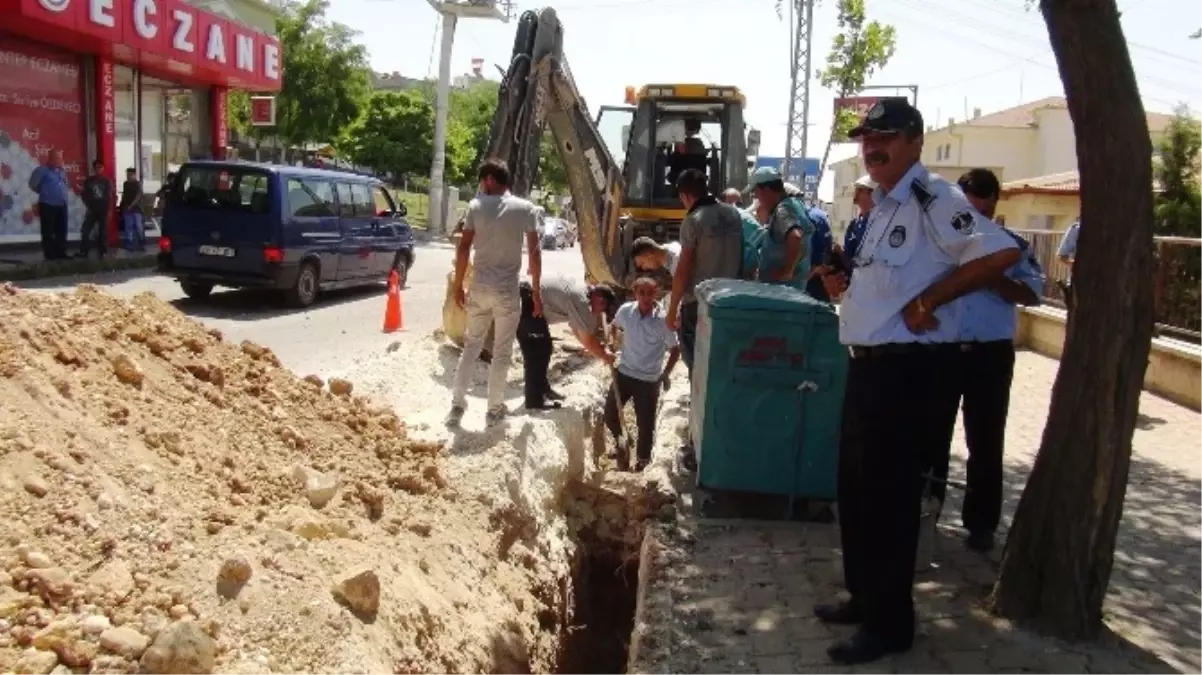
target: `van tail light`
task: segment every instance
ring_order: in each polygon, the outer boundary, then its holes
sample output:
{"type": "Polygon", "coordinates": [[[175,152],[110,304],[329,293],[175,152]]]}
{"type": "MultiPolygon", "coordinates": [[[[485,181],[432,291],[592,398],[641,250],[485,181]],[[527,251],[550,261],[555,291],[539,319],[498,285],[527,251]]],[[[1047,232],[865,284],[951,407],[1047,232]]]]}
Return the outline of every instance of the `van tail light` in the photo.
{"type": "Polygon", "coordinates": [[[161,253],[171,253],[172,249],[172,242],[169,236],[160,236],[158,240],[158,248],[161,253]]]}
{"type": "Polygon", "coordinates": [[[283,261],[284,257],[283,251],[281,248],[268,246],[264,250],[264,260],[268,263],[278,263],[283,261]]]}

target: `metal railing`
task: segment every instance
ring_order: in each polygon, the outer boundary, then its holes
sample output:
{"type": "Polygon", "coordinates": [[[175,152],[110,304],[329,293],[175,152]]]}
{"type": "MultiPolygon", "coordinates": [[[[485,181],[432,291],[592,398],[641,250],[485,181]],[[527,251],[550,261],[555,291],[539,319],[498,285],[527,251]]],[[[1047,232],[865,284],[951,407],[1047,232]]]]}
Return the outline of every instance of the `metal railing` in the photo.
{"type": "MultiPolygon", "coordinates": [[[[1195,342],[1202,340],[1202,239],[1154,236],[1156,265],[1154,283],[1156,329],[1159,334],[1195,342]]],[[[1070,266],[1060,261],[1058,251],[1065,232],[1037,230],[1012,230],[1029,241],[1032,251],[1042,267],[1046,278],[1042,296],[1045,303],[1064,307],[1063,285],[1070,277],[1070,266]]]]}

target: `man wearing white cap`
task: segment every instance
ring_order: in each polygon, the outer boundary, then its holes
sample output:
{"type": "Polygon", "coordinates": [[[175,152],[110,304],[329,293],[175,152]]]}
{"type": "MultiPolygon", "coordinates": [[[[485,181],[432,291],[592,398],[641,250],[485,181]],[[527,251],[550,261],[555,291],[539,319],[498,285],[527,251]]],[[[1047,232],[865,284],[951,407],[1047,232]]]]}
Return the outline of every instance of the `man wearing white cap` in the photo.
{"type": "Polygon", "coordinates": [[[861,244],[869,220],[868,216],[873,206],[873,200],[872,195],[878,184],[866,175],[854,181],[853,204],[858,208],[858,215],[850,224],[845,232],[843,246],[845,256],[848,261],[854,260],[861,244]]]}

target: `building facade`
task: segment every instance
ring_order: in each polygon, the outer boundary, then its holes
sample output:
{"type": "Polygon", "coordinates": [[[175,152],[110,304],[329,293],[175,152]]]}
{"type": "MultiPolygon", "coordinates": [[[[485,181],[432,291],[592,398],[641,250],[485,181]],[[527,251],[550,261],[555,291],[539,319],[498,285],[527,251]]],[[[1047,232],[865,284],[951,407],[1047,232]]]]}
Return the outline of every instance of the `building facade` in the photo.
{"type": "MultiPolygon", "coordinates": [[[[167,175],[191,158],[224,158],[229,144],[225,105],[230,88],[269,93],[281,89],[282,55],[274,30],[274,6],[258,0],[0,0],[0,165],[0,245],[38,241],[40,228],[35,206],[37,198],[27,184],[32,171],[45,161],[51,149],[61,149],[74,192],[68,205],[69,237],[76,239],[85,211],[78,193],[94,159],[101,161],[119,191],[127,168],[136,169],[146,195],[159,191],[167,175]]],[[[115,240],[117,227],[108,227],[110,240],[115,240]]]]}
{"type": "MultiPolygon", "coordinates": [[[[1075,130],[1064,97],[1050,97],[1012,108],[984,115],[975,110],[971,119],[959,122],[949,118],[947,125],[937,129],[927,128],[921,160],[932,171],[954,181],[971,168],[988,168],[998,175],[1004,189],[997,213],[1003,215],[1008,226],[1018,229],[1063,229],[1074,221],[1079,210],[1075,130]]],[[[864,173],[862,158],[855,156],[831,165],[835,181],[833,212],[840,228],[855,215],[851,201],[854,181],[864,173]]],[[[1154,145],[1162,137],[1172,119],[1170,115],[1147,113],[1148,127],[1154,145]]]]}

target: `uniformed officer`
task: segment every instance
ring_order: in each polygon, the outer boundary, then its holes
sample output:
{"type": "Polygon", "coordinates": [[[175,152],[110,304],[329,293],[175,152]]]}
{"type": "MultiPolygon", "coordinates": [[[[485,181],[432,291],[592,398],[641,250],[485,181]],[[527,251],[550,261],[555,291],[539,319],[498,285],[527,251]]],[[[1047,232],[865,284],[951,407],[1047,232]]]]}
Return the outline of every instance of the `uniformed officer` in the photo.
{"type": "Polygon", "coordinates": [[[763,239],[758,279],[762,282],[789,285],[804,291],[809,278],[810,262],[808,251],[814,230],[800,197],[789,194],[780,172],[770,167],[760,167],[754,171],[749,180],[758,206],[767,216],[766,235],[763,239]]]}
{"type": "Polygon", "coordinates": [[[850,223],[845,233],[843,245],[844,253],[848,260],[853,260],[857,254],[868,224],[870,212],[873,206],[872,196],[877,186],[870,176],[866,175],[854,181],[853,203],[858,211],[856,218],[850,223]]]}
{"type": "Polygon", "coordinates": [[[833,661],[846,664],[865,663],[911,647],[916,629],[912,591],[919,525],[923,472],[940,450],[955,416],[954,383],[949,376],[960,350],[955,299],[993,283],[1021,257],[1014,241],[973,209],[959,189],[919,163],[923,142],[922,115],[903,98],[877,102],[849,136],[860,140],[867,173],[879,184],[874,195],[875,206],[850,280],[840,271],[822,275],[831,298],[842,298],[839,339],[849,347],[851,357],[843,409],[838,486],[838,510],[848,602],[814,607],[816,615],[825,622],[860,625],[851,638],[832,645],[827,651],[833,661]]]}
{"type": "Polygon", "coordinates": [[[1079,218],[1067,230],[1058,249],[1058,259],[1069,267],[1069,277],[1062,281],[1058,281],[1058,285],[1062,293],[1067,311],[1071,309],[1072,298],[1071,293],[1072,279],[1072,269],[1075,262],[1080,226],[1079,218]]]}
{"type": "MultiPolygon", "coordinates": [[[[1003,227],[1003,231],[1013,238],[1023,254],[1019,261],[991,285],[958,300],[962,346],[959,361],[956,400],[963,408],[963,422],[968,450],[966,492],[961,515],[963,524],[968,533],[966,543],[972,549],[984,552],[993,548],[995,532],[1000,522],[1002,503],[1004,437],[1015,357],[1013,340],[1017,322],[1015,304],[1030,306],[1039,304],[1044,282],[1043,273],[1026,240],[1003,227]]],[[[989,169],[972,169],[959,179],[958,184],[973,207],[987,217],[993,218],[1000,193],[1000,182],[989,169]]],[[[934,470],[937,478],[946,480],[952,435],[949,430],[945,451],[934,470]]],[[[944,483],[934,483],[932,493],[941,500],[945,497],[944,483]]]]}

